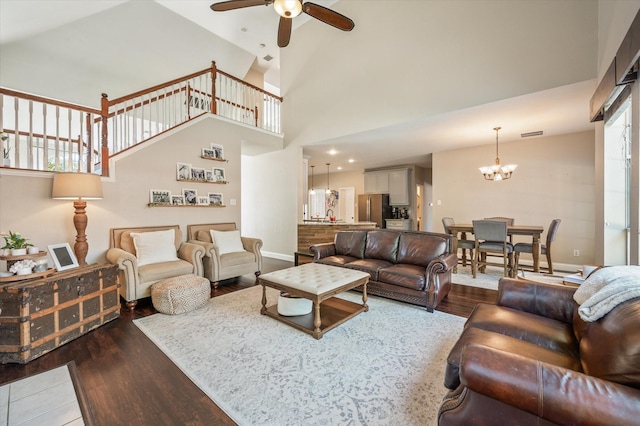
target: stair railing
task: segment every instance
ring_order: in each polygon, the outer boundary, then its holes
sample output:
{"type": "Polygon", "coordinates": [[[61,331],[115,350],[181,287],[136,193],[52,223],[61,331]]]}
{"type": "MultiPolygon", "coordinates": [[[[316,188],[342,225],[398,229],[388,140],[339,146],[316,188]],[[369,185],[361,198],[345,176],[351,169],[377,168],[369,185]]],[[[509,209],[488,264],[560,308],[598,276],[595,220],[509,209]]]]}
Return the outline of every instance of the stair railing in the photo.
{"type": "Polygon", "coordinates": [[[280,114],[281,98],[217,69],[213,61],[211,67],[159,85],[111,100],[103,92],[99,110],[0,88],[0,128],[3,132],[2,149],[8,153],[9,160],[4,163],[5,167],[44,170],[97,172],[109,176],[109,158],[142,142],[185,123],[203,114],[211,113],[275,133],[281,133],[280,114]]]}

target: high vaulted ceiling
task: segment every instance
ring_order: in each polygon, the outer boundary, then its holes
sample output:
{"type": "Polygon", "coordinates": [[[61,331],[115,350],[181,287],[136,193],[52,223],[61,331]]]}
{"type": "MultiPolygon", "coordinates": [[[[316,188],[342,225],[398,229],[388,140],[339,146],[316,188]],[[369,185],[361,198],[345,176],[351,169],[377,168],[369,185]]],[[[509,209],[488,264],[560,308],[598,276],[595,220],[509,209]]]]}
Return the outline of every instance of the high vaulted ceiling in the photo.
{"type": "MultiPolygon", "coordinates": [[[[296,31],[305,21],[304,30],[317,29],[320,34],[334,36],[318,22],[304,14],[294,19],[294,31],[289,51],[279,50],[275,44],[279,17],[270,7],[254,7],[219,13],[210,10],[210,5],[219,0],[0,0],[0,63],[4,52],[14,55],[25,46],[36,50],[45,48],[51,56],[61,56],[97,72],[118,74],[122,65],[130,61],[132,67],[165,57],[161,67],[145,76],[123,76],[117,83],[121,90],[141,90],[143,77],[154,78],[148,85],[168,80],[205,67],[208,60],[222,58],[222,69],[240,77],[251,67],[264,71],[266,83],[280,87],[280,53],[296,52],[296,31]],[[133,52],[137,40],[129,34],[151,34],[157,37],[158,30],[155,26],[162,26],[168,37],[159,41],[173,50],[166,52],[141,52],[138,59],[133,52]],[[70,38],[69,33],[75,36],[93,37],[94,52],[82,51],[80,40],[63,43],[70,38]],[[239,47],[232,52],[224,45],[217,42],[218,37],[239,47]],[[97,24],[102,16],[111,27],[108,32],[97,24]],[[60,46],[54,51],[46,39],[55,39],[60,46]],[[135,15],[135,13],[153,13],[152,17],[135,15]],[[70,28],[69,32],[55,31],[64,27],[70,28]],[[274,57],[270,62],[262,59],[268,55],[274,57]]],[[[429,166],[429,153],[440,150],[492,144],[495,136],[492,127],[501,126],[500,143],[521,140],[520,133],[542,130],[546,136],[594,129],[588,118],[588,103],[596,84],[593,79],[477,105],[418,118],[412,117],[405,120],[303,142],[304,152],[316,164],[331,163],[349,170],[413,163],[429,166]],[[328,154],[330,148],[339,151],[340,158],[328,154]],[[431,142],[428,150],[420,143],[426,139],[431,142]],[[358,159],[352,164],[346,163],[349,158],[358,159]]],[[[338,50],[351,37],[368,38],[366,31],[372,31],[372,23],[364,22],[359,10],[366,7],[370,0],[314,0],[314,2],[337,10],[353,19],[356,24],[355,32],[320,41],[338,50]]],[[[404,51],[400,34],[406,35],[410,30],[394,27],[390,19],[377,29],[388,35],[388,45],[372,45],[356,54],[370,56],[390,54],[421,55],[420,50],[404,51]]],[[[402,10],[407,10],[416,5],[415,1],[399,0],[384,0],[403,5],[402,10]]],[[[94,87],[90,90],[112,90],[116,96],[126,94],[110,88],[94,87]]],[[[55,98],[57,94],[35,92],[55,98]]],[[[474,36],[461,33],[461,38],[474,36]]]]}

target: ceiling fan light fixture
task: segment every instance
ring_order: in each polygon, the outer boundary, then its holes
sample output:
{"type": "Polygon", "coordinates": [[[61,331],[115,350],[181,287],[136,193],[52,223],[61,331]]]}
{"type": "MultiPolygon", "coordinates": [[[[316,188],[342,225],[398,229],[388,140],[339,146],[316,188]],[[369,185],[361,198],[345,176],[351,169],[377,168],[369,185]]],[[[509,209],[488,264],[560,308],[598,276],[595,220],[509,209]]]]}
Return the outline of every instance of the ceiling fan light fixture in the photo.
{"type": "Polygon", "coordinates": [[[302,10],[302,2],[299,0],[274,0],[274,8],[277,13],[282,17],[287,18],[293,18],[301,14],[302,10]]]}

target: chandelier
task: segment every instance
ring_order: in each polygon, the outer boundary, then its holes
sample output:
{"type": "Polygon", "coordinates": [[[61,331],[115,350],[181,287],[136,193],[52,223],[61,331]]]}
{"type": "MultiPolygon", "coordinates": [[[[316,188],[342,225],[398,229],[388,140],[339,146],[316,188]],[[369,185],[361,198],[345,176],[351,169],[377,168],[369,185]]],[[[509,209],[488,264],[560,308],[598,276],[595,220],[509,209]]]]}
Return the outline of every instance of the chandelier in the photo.
{"type": "Polygon", "coordinates": [[[495,181],[499,181],[504,180],[511,178],[513,172],[518,166],[514,164],[511,164],[503,166],[501,165],[498,153],[498,133],[501,127],[496,127],[492,130],[496,130],[496,156],[495,165],[491,166],[482,167],[478,168],[483,175],[485,180],[495,181]]]}

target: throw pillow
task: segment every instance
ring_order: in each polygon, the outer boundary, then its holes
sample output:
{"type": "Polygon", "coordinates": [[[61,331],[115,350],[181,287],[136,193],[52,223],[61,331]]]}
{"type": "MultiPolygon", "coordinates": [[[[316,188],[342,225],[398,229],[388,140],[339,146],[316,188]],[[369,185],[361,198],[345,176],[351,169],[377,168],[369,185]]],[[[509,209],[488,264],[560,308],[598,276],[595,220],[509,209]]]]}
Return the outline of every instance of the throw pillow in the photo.
{"type": "Polygon", "coordinates": [[[175,245],[175,231],[171,229],[169,230],[157,231],[138,233],[131,233],[136,251],[136,255],[139,267],[144,265],[178,260],[175,245]]]}
{"type": "Polygon", "coordinates": [[[235,252],[240,252],[245,251],[241,239],[240,230],[228,231],[222,231],[210,230],[211,236],[214,243],[218,246],[220,255],[235,252]]]}

